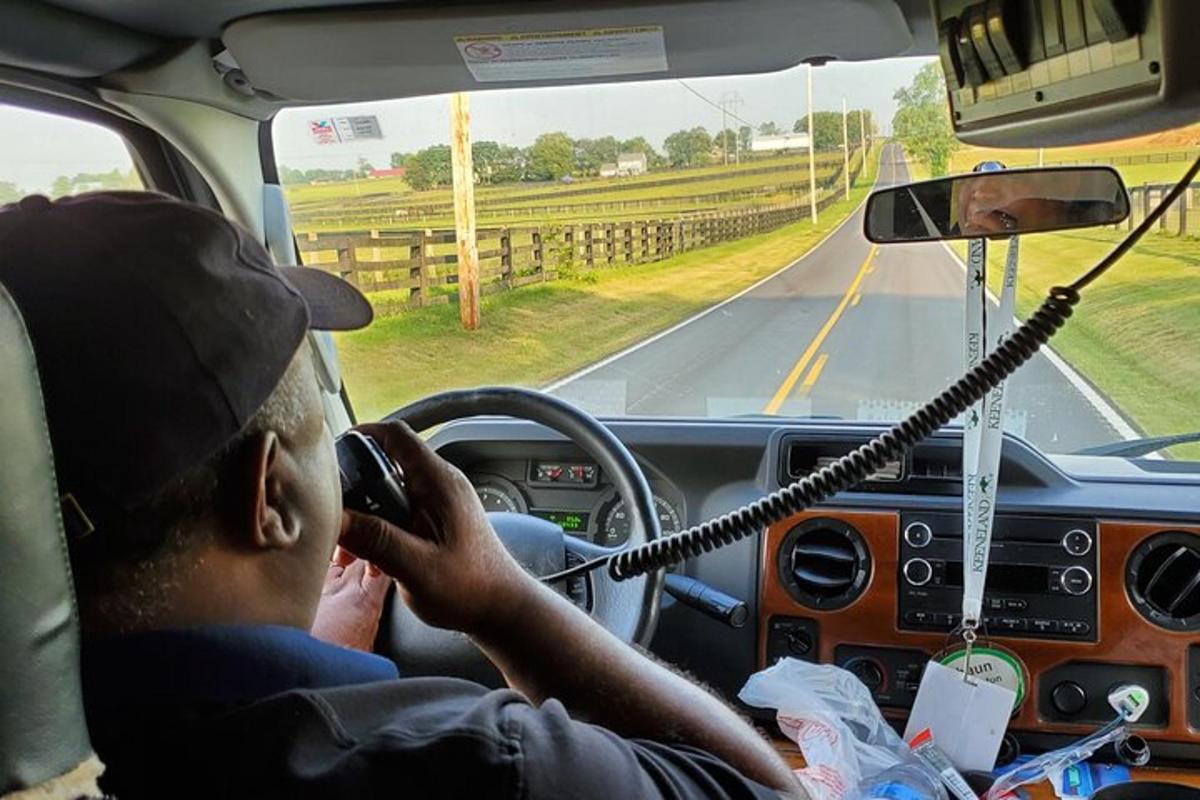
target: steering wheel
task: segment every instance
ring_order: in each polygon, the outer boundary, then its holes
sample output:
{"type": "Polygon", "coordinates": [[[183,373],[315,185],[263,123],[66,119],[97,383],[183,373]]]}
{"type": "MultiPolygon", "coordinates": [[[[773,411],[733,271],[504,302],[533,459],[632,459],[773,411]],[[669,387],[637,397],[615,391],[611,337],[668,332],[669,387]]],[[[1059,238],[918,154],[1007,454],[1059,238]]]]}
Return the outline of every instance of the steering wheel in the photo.
{"type": "MultiPolygon", "coordinates": [[[[631,531],[627,544],[609,549],[565,533],[559,525],[527,514],[488,513],[489,520],[510,553],[532,574],[540,576],[659,537],[661,532],[651,490],[638,464],[626,447],[593,416],[558,398],[540,392],[512,387],[490,387],[444,392],[419,400],[388,415],[386,421],[404,421],[417,432],[450,421],[476,416],[508,416],[535,422],[561,433],[596,461],[630,511],[631,531]]],[[[401,601],[393,597],[376,642],[376,652],[393,659],[403,675],[455,675],[498,687],[504,683],[500,674],[464,634],[424,625],[401,601]]],[[[554,588],[587,610],[598,623],[625,642],[646,645],[654,633],[663,581],[662,572],[618,582],[600,568],[581,578],[558,582],[554,588]]]]}

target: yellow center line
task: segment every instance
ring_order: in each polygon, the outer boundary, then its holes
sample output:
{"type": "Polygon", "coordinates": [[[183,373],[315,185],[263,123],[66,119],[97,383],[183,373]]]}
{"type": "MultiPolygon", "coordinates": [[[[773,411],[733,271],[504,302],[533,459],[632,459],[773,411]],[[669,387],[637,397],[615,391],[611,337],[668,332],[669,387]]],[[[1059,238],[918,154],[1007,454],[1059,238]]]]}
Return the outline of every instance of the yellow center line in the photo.
{"type": "Polygon", "coordinates": [[[828,359],[828,353],[822,353],[815,361],[812,368],[802,382],[800,388],[800,396],[806,396],[809,394],[820,375],[828,359]]]}
{"type": "Polygon", "coordinates": [[[797,361],[764,409],[765,414],[775,414],[787,398],[820,347],[849,304],[852,297],[858,290],[867,273],[867,269],[876,253],[877,247],[873,244],[868,254],[837,306],[797,361]]]}
{"type": "Polygon", "coordinates": [[[861,301],[862,297],[862,293],[858,291],[854,296],[851,302],[852,307],[858,306],[861,301]]]}

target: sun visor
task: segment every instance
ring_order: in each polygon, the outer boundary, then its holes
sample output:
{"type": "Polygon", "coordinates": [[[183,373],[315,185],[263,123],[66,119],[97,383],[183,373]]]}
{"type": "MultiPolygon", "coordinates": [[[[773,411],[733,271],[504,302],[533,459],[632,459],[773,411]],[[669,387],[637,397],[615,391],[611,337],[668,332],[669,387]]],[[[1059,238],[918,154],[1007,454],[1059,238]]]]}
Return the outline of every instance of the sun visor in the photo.
{"type": "Polygon", "coordinates": [[[1200,119],[1200,50],[1195,45],[1196,31],[1200,31],[1200,2],[1190,0],[941,0],[935,4],[940,60],[945,75],[955,130],[961,140],[977,145],[1011,147],[1040,147],[1109,140],[1174,128],[1200,119]]]}
{"type": "Polygon", "coordinates": [[[729,2],[674,2],[627,4],[606,3],[502,4],[434,9],[388,8],[285,12],[250,17],[230,24],[223,35],[225,44],[253,87],[297,103],[384,99],[486,89],[767,72],[791,67],[812,56],[855,62],[901,54],[912,46],[912,36],[894,0],[746,0],[729,2]]]}

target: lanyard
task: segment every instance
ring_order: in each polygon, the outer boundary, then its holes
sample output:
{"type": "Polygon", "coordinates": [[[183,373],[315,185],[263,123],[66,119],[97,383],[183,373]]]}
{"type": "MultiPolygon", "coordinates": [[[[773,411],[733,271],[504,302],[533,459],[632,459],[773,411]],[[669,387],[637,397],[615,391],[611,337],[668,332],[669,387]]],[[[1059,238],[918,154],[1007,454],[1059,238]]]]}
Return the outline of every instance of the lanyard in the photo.
{"type": "MultiPolygon", "coordinates": [[[[964,496],[963,507],[963,634],[969,648],[975,638],[975,630],[981,621],[983,596],[989,560],[1003,431],[1004,403],[1004,384],[1002,383],[980,402],[968,410],[964,421],[963,456],[964,496]]],[[[981,361],[985,354],[1011,334],[1014,314],[1018,257],[1017,237],[1011,237],[1009,243],[998,317],[987,325],[986,302],[986,240],[976,239],[969,241],[965,319],[965,343],[967,368],[971,369],[981,361]]]]}

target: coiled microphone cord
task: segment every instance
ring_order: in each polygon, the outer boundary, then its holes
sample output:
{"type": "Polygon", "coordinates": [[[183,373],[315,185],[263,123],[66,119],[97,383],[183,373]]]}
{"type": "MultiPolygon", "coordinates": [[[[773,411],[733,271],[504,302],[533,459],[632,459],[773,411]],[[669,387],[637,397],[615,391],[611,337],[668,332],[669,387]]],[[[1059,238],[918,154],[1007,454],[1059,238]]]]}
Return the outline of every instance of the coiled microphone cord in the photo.
{"type": "Polygon", "coordinates": [[[1062,327],[1081,298],[1080,290],[1098,278],[1145,234],[1192,181],[1200,167],[1199,157],[1152,212],[1103,259],[1069,286],[1054,287],[1040,307],[983,361],[922,408],[877,437],[812,474],[743,507],[680,532],[585,562],[541,579],[549,583],[582,574],[604,566],[613,580],[620,581],[639,576],[739,541],[854,486],[971,407],[1025,363],[1062,327]]]}

